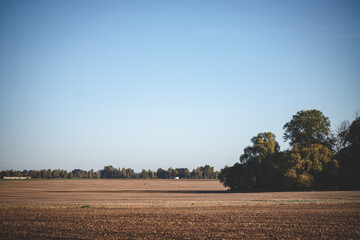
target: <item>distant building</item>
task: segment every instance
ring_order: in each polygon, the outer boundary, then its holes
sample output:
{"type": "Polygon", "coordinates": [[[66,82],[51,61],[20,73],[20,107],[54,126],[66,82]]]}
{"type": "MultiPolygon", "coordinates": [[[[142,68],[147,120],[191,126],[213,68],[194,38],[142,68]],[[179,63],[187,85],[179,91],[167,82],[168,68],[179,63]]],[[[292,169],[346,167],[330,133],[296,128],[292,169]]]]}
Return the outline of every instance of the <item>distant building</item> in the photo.
{"type": "Polygon", "coordinates": [[[12,180],[20,180],[31,179],[31,177],[5,177],[4,175],[3,179],[12,180]]]}

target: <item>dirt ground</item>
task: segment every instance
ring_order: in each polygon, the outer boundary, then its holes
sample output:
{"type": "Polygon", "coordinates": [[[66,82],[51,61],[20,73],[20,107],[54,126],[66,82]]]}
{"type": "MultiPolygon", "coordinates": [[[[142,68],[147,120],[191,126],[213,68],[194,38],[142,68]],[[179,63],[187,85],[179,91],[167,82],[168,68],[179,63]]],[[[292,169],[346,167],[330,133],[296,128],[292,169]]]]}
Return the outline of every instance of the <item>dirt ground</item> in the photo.
{"type": "Polygon", "coordinates": [[[230,193],[218,181],[204,180],[43,180],[15,181],[0,181],[0,239],[360,239],[360,191],[318,192],[279,192],[257,193],[230,193]]]}

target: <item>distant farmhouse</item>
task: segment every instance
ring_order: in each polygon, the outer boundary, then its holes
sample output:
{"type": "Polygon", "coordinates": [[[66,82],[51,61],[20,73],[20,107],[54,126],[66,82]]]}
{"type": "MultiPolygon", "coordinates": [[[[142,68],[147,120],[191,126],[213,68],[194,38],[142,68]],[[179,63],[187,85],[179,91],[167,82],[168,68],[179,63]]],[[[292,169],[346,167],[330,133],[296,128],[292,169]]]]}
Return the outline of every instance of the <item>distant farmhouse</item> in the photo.
{"type": "Polygon", "coordinates": [[[20,180],[31,179],[31,177],[8,177],[4,176],[3,179],[12,180],[20,180]]]}

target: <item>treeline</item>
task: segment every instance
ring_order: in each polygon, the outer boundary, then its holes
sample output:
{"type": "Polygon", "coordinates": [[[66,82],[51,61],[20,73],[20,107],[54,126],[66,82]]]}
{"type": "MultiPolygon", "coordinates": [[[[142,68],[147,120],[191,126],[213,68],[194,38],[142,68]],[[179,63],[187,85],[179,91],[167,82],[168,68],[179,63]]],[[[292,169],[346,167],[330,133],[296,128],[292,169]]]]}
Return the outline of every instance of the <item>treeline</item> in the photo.
{"type": "Polygon", "coordinates": [[[135,173],[127,170],[130,169],[121,168],[115,168],[111,166],[106,166],[101,172],[103,178],[142,178],[146,179],[149,178],[156,179],[154,178],[165,179],[170,179],[178,177],[184,179],[217,179],[219,172],[216,172],[213,167],[209,165],[200,166],[195,169],[191,171],[187,168],[168,168],[167,170],[160,168],[156,171],[148,170],[143,169],[140,173],[135,173]]]}
{"type": "Polygon", "coordinates": [[[75,169],[71,171],[68,172],[67,170],[57,169],[53,170],[49,169],[44,169],[40,170],[25,170],[21,171],[13,170],[5,170],[0,172],[0,176],[1,178],[6,177],[28,177],[42,179],[63,179],[84,178],[101,178],[101,176],[100,171],[89,170],[89,171],[79,169],[75,169]]]}
{"type": "Polygon", "coordinates": [[[0,171],[0,178],[7,177],[28,177],[42,179],[148,179],[146,178],[155,179],[172,179],[177,177],[183,179],[217,179],[220,171],[215,171],[213,166],[208,165],[200,166],[195,169],[191,171],[187,168],[169,168],[166,170],[160,168],[156,171],[148,170],[143,169],[140,173],[136,173],[134,169],[128,168],[116,168],[110,165],[111,166],[105,166],[104,169],[96,171],[92,170],[87,171],[79,169],[75,169],[69,172],[65,170],[57,169],[53,170],[49,169],[37,170],[25,170],[21,171],[11,170],[0,171]]]}
{"type": "Polygon", "coordinates": [[[234,190],[249,191],[300,190],[319,190],[360,189],[360,118],[358,115],[352,123],[345,121],[337,128],[335,132],[331,131],[329,118],[323,115],[323,113],[317,110],[310,110],[306,111],[299,111],[289,122],[284,125],[284,140],[289,141],[290,149],[281,152],[279,145],[274,134],[270,132],[260,133],[251,139],[252,145],[245,148],[243,153],[240,157],[240,162],[236,163],[231,167],[226,166],[221,172],[218,179],[226,186],[234,190]]]}

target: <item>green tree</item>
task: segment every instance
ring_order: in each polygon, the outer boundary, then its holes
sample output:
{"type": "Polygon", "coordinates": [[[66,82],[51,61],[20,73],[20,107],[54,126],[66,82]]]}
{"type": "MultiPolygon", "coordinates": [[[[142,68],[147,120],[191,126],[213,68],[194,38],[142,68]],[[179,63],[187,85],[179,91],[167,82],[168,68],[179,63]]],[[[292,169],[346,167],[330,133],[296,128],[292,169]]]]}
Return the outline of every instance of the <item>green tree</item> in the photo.
{"type": "Polygon", "coordinates": [[[94,177],[94,171],[92,168],[88,173],[88,177],[89,179],[93,179],[94,177]]]}
{"type": "Polygon", "coordinates": [[[277,171],[275,171],[278,166],[275,162],[276,158],[272,157],[273,155],[278,153],[281,150],[274,134],[270,132],[264,132],[258,134],[251,139],[253,145],[249,146],[244,149],[244,154],[240,155],[240,160],[245,166],[243,173],[244,177],[240,178],[244,181],[241,185],[247,185],[247,189],[264,188],[271,187],[274,185],[273,182],[278,179],[273,176],[277,171]],[[269,177],[271,176],[275,178],[269,177]]]}
{"type": "Polygon", "coordinates": [[[119,177],[122,178],[127,178],[126,169],[124,168],[123,167],[119,173],[119,177]]]}
{"type": "Polygon", "coordinates": [[[274,182],[278,181],[278,167],[277,158],[273,156],[279,153],[279,145],[276,141],[276,136],[270,132],[259,133],[259,134],[251,139],[253,145],[245,148],[244,153],[240,157],[241,164],[237,163],[232,167],[226,167],[222,169],[219,175],[219,179],[225,186],[229,187],[233,190],[249,190],[275,186],[274,182]]]}
{"type": "Polygon", "coordinates": [[[147,172],[148,177],[152,179],[154,179],[156,174],[155,172],[149,169],[147,172]]]}
{"type": "Polygon", "coordinates": [[[145,179],[149,178],[148,173],[145,169],[142,169],[141,173],[139,174],[139,178],[144,178],[145,179]]]}
{"type": "Polygon", "coordinates": [[[214,167],[211,167],[210,165],[205,165],[203,168],[203,177],[207,179],[215,178],[214,177],[215,174],[214,167]]]}
{"type": "Polygon", "coordinates": [[[52,174],[52,173],[51,169],[48,169],[47,171],[46,169],[45,178],[51,178],[52,174]]]}
{"type": "Polygon", "coordinates": [[[191,178],[194,179],[196,178],[196,171],[194,168],[191,172],[191,178]]]}
{"type": "Polygon", "coordinates": [[[254,144],[251,146],[249,146],[244,149],[244,153],[240,157],[240,161],[241,163],[245,163],[249,161],[261,161],[262,158],[270,154],[272,154],[279,151],[280,148],[278,143],[277,143],[275,134],[274,134],[270,132],[263,132],[265,133],[260,133],[252,138],[251,141],[254,144]]]}
{"type": "Polygon", "coordinates": [[[68,174],[66,170],[61,170],[60,172],[60,176],[61,178],[65,178],[65,180],[68,176],[68,174]]]}
{"type": "Polygon", "coordinates": [[[245,167],[244,165],[239,163],[235,163],[232,167],[225,166],[225,168],[220,171],[219,177],[218,177],[220,182],[226,187],[228,187],[232,190],[246,190],[250,189],[248,187],[249,185],[246,180],[245,171],[245,167]]]}
{"type": "Polygon", "coordinates": [[[346,121],[342,121],[335,131],[335,151],[338,152],[342,149],[348,146],[349,142],[348,144],[347,138],[349,133],[350,123],[349,121],[345,120],[346,121]]]}
{"type": "Polygon", "coordinates": [[[107,166],[104,166],[103,175],[104,178],[115,178],[119,176],[119,170],[115,168],[111,165],[107,166]]]}
{"type": "Polygon", "coordinates": [[[129,179],[134,179],[138,177],[134,170],[134,169],[129,168],[127,169],[126,170],[126,178],[129,179]]]}
{"type": "Polygon", "coordinates": [[[329,117],[324,116],[322,112],[314,109],[315,110],[304,110],[297,112],[297,114],[293,116],[292,120],[284,125],[284,131],[285,129],[284,138],[285,141],[290,141],[290,145],[293,147],[297,144],[308,147],[312,144],[320,144],[330,148],[330,150],[333,143],[333,140],[331,134],[329,117]]]}
{"type": "Polygon", "coordinates": [[[203,170],[201,166],[199,168],[198,166],[196,170],[195,171],[195,179],[199,179],[203,178],[203,170]]]}
{"type": "Polygon", "coordinates": [[[175,169],[179,174],[179,178],[190,178],[191,176],[191,174],[188,168],[177,168],[175,169]]]}
{"type": "Polygon", "coordinates": [[[344,147],[338,152],[336,156],[340,163],[341,168],[340,169],[340,183],[342,188],[349,189],[360,189],[360,117],[357,117],[351,124],[345,137],[345,142],[344,147]]]}
{"type": "Polygon", "coordinates": [[[156,173],[157,178],[164,179],[168,178],[168,176],[167,171],[161,168],[159,168],[156,173]]]}
{"type": "Polygon", "coordinates": [[[84,178],[88,177],[88,173],[86,171],[79,169],[75,169],[72,171],[74,178],[84,178]]]}
{"type": "Polygon", "coordinates": [[[173,178],[178,177],[179,174],[177,170],[173,169],[170,167],[167,172],[168,172],[168,176],[169,178],[173,178]]]}
{"type": "Polygon", "coordinates": [[[60,178],[60,171],[62,170],[56,169],[52,171],[52,178],[60,178]]]}
{"type": "Polygon", "coordinates": [[[286,169],[284,173],[285,181],[285,186],[291,189],[304,190],[328,188],[333,185],[337,175],[337,171],[339,167],[338,161],[332,158],[332,153],[330,149],[320,144],[312,144],[309,146],[303,146],[299,144],[296,144],[293,149],[288,152],[285,159],[286,169]]]}

